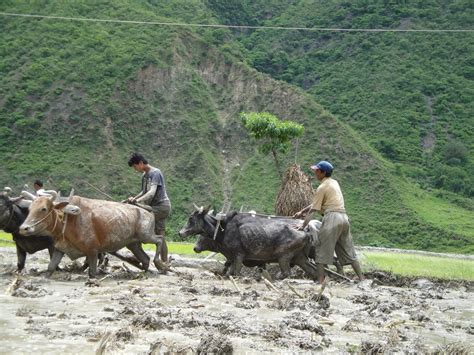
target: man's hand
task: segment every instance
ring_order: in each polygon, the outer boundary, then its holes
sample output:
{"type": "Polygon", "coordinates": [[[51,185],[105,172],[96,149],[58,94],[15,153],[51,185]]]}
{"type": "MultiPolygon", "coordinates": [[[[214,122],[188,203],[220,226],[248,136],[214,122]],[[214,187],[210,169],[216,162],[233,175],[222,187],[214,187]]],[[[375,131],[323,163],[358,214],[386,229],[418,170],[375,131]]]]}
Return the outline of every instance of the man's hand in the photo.
{"type": "Polygon", "coordinates": [[[127,203],[134,204],[136,203],[136,201],[135,197],[128,197],[127,201],[126,199],[127,203]]]}
{"type": "Polygon", "coordinates": [[[303,215],[303,213],[304,212],[300,211],[296,213],[292,216],[294,219],[301,219],[303,215]]]}
{"type": "Polygon", "coordinates": [[[292,227],[292,228],[298,231],[302,231],[303,229],[303,225],[301,224],[295,224],[290,226],[292,227]]]}

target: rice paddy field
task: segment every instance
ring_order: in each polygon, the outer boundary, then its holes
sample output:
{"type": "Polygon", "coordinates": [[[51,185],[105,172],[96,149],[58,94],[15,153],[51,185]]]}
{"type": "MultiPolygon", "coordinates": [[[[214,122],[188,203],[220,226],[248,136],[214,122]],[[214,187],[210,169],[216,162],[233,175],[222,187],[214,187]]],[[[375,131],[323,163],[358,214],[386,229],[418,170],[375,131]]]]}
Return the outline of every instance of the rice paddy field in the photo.
{"type": "MultiPolygon", "coordinates": [[[[404,252],[398,248],[396,252],[391,252],[388,248],[383,251],[371,250],[360,247],[358,253],[362,263],[363,270],[366,272],[371,272],[379,270],[402,276],[433,278],[447,280],[461,280],[474,281],[474,259],[468,256],[453,254],[451,259],[448,254],[437,256],[433,253],[421,254],[423,252],[404,252]]],[[[168,245],[170,254],[175,254],[183,256],[205,258],[211,253],[205,252],[197,255],[193,250],[193,242],[169,242],[168,245]]],[[[0,232],[0,246],[14,247],[11,235],[6,233],[0,232]]],[[[145,245],[144,250],[153,250],[155,245],[145,245]]],[[[214,257],[218,260],[223,260],[222,256],[218,255],[214,257]]]]}

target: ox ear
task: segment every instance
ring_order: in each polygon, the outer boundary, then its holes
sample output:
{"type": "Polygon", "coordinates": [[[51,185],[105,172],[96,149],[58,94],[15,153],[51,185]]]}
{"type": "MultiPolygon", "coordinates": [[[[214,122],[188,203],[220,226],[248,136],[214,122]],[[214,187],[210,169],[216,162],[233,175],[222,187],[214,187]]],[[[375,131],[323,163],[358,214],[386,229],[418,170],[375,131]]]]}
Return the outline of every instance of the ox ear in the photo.
{"type": "Polygon", "coordinates": [[[65,202],[61,202],[54,204],[54,208],[60,210],[66,209],[64,208],[70,203],[66,201],[65,202]]]}
{"type": "Polygon", "coordinates": [[[81,211],[80,207],[72,204],[69,204],[63,208],[63,212],[66,214],[73,215],[78,215],[82,212],[81,211]]]}
{"type": "Polygon", "coordinates": [[[202,212],[204,215],[208,213],[211,208],[211,205],[208,205],[207,207],[202,210],[202,212]]]}

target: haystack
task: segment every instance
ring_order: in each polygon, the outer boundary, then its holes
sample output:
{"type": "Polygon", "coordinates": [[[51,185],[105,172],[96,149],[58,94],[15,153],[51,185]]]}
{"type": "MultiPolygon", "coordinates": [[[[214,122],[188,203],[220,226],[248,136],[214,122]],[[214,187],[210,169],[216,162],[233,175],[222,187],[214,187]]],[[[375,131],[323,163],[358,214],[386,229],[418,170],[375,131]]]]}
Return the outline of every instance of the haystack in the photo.
{"type": "Polygon", "coordinates": [[[283,216],[291,216],[305,207],[312,203],[314,193],[310,182],[310,178],[300,169],[299,165],[295,164],[288,168],[285,172],[282,183],[275,205],[275,214],[283,216]]]}

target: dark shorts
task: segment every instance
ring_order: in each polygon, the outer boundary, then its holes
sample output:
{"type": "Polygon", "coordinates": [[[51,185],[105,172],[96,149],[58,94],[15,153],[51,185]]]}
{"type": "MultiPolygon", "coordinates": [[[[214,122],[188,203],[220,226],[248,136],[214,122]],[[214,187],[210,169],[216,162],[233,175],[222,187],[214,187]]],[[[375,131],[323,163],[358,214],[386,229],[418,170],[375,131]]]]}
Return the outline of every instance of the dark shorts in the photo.
{"type": "Polygon", "coordinates": [[[155,218],[155,234],[162,234],[165,230],[165,222],[171,211],[171,205],[169,200],[164,200],[166,201],[161,201],[159,204],[152,206],[153,211],[155,218]]]}

